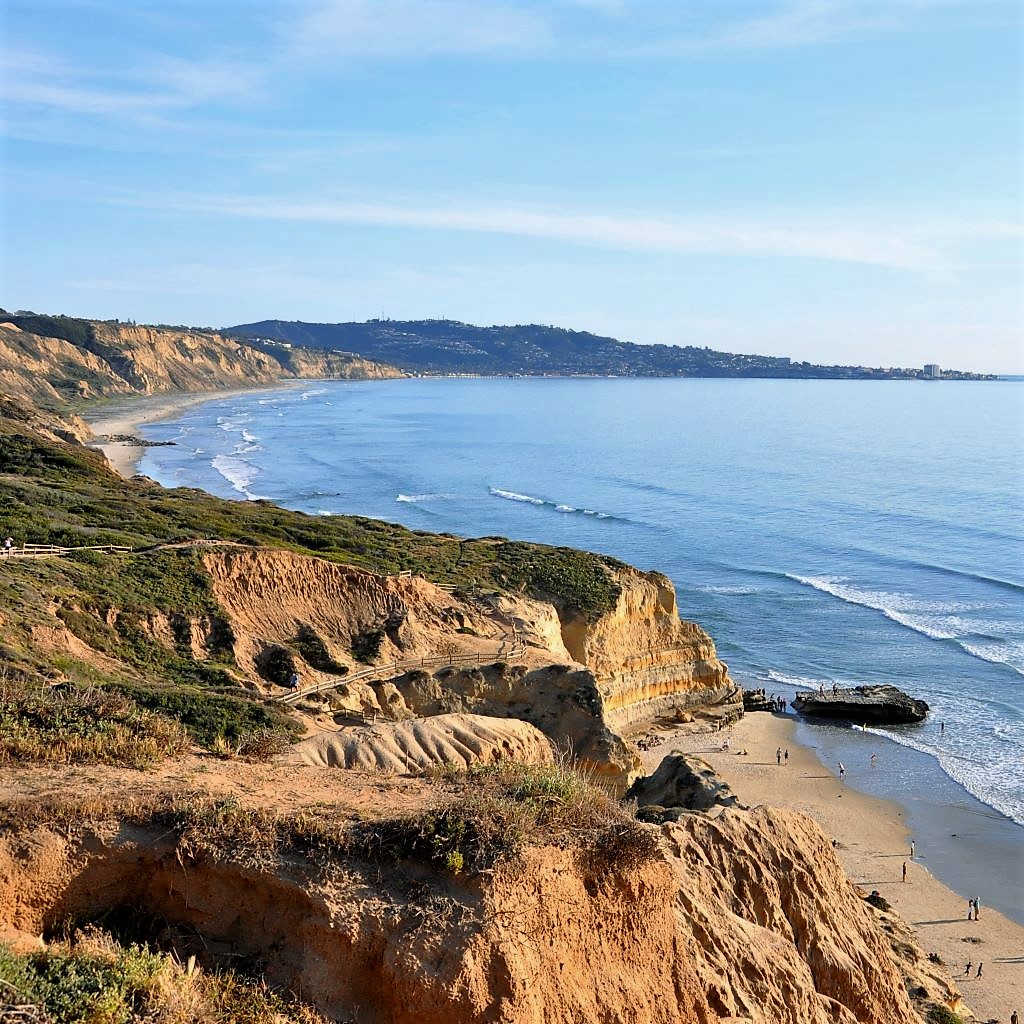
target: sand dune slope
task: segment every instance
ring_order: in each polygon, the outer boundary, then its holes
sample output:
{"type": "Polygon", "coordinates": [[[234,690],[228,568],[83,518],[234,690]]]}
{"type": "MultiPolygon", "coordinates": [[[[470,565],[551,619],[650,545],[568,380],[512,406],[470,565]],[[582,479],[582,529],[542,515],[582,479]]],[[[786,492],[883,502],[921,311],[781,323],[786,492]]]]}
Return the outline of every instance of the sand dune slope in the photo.
{"type": "Polygon", "coordinates": [[[289,753],[289,762],[318,766],[403,773],[438,766],[464,767],[503,760],[534,764],[550,763],[553,757],[550,741],[535,727],[523,721],[462,714],[449,714],[397,722],[385,722],[366,727],[344,728],[337,732],[311,737],[295,745],[289,753]]]}

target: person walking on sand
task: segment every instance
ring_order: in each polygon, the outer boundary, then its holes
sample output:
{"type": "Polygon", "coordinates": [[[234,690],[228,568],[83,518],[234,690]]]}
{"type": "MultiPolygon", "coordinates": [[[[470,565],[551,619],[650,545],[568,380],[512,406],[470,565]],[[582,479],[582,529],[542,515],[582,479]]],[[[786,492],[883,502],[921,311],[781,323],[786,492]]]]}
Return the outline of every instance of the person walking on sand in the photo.
{"type": "Polygon", "coordinates": [[[907,863],[904,861],[902,865],[902,882],[906,884],[907,878],[907,863]]]}
{"type": "Polygon", "coordinates": [[[976,974],[976,978],[982,977],[983,962],[979,962],[977,968],[976,974]]]}
{"type": "Polygon", "coordinates": [[[973,967],[973,963],[969,960],[966,964],[965,968],[964,977],[969,976],[971,972],[973,967]]]}
{"type": "Polygon", "coordinates": [[[782,749],[780,746],[777,750],[776,755],[777,761],[777,765],[781,765],[782,757],[782,749]]]}

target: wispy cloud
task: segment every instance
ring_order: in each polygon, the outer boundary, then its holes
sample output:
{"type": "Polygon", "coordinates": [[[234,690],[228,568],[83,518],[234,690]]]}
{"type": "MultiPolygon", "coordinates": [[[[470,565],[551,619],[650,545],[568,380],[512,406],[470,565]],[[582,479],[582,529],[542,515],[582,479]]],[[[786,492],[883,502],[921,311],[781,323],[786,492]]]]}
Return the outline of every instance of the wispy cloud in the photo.
{"type": "Polygon", "coordinates": [[[306,54],[343,54],[361,58],[404,55],[426,56],[532,52],[549,48],[556,41],[551,13],[530,5],[495,1],[482,4],[468,0],[329,0],[288,24],[283,33],[288,50],[306,54]]]}
{"type": "Polygon", "coordinates": [[[894,227],[888,218],[878,217],[874,224],[852,216],[811,218],[804,214],[758,218],[738,215],[716,217],[642,216],[493,205],[404,204],[375,201],[309,201],[254,197],[200,196],[163,200],[134,200],[138,205],[236,218],[421,230],[484,233],[545,239],[569,244],[648,253],[715,253],[754,256],[783,256],[807,259],[857,263],[924,272],[946,271],[955,266],[959,247],[981,237],[1003,237],[1020,235],[1018,226],[1001,222],[966,222],[894,227]]]}

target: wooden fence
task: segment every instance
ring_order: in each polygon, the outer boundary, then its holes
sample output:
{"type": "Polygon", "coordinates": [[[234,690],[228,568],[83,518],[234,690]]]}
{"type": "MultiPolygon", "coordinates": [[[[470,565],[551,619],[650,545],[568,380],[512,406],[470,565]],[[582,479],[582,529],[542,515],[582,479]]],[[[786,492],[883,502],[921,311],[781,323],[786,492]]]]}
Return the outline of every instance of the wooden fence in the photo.
{"type": "Polygon", "coordinates": [[[108,545],[65,547],[55,545],[25,544],[8,549],[0,547],[0,561],[9,558],[25,558],[32,559],[62,557],[75,552],[90,551],[105,553],[123,553],[132,552],[132,548],[128,546],[108,545]]]}
{"type": "Polygon", "coordinates": [[[350,683],[366,680],[393,678],[414,670],[435,670],[446,667],[459,668],[476,668],[502,661],[508,662],[522,657],[526,647],[520,644],[508,645],[503,641],[495,652],[458,654],[402,660],[379,666],[372,666],[316,683],[310,686],[294,689],[275,698],[279,702],[288,703],[350,683]]]}

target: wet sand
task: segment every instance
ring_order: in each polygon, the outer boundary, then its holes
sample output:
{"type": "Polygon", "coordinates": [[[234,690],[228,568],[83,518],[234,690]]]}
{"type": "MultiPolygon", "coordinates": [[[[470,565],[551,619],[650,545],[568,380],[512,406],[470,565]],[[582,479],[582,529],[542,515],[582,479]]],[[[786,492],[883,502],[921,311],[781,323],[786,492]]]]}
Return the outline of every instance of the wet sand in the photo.
{"type": "Polygon", "coordinates": [[[137,471],[138,464],[146,451],[146,447],[133,441],[109,441],[103,439],[109,435],[124,435],[137,436],[141,427],[147,424],[174,417],[188,408],[230,393],[224,391],[195,393],[179,393],[137,397],[115,402],[93,410],[87,408],[82,415],[97,439],[91,445],[101,450],[117,473],[125,478],[131,478],[137,471]]]}
{"type": "Polygon", "coordinates": [[[87,408],[81,414],[97,438],[91,445],[101,450],[118,474],[127,479],[138,473],[138,465],[146,451],[146,446],[135,441],[109,441],[102,438],[111,435],[125,435],[138,437],[140,428],[148,424],[174,418],[187,409],[215,399],[222,399],[235,394],[284,390],[290,387],[308,387],[311,381],[304,379],[299,381],[283,380],[278,384],[264,387],[184,393],[180,392],[120,399],[93,409],[87,408]]]}
{"type": "MultiPolygon", "coordinates": [[[[689,734],[665,731],[659,744],[641,754],[649,772],[673,749],[697,754],[709,762],[746,805],[771,804],[799,810],[809,815],[838,842],[837,851],[852,881],[865,890],[877,889],[916,930],[925,953],[938,953],[979,1021],[1008,1022],[1012,1009],[1024,1012],[1024,927],[982,904],[979,921],[967,921],[968,899],[973,893],[959,895],[930,874],[927,867],[928,852],[919,841],[915,859],[910,857],[910,835],[904,810],[898,804],[860,793],[840,781],[809,748],[795,742],[796,722],[784,716],[754,712],[721,733],[689,734]],[[777,766],[776,749],[789,749],[789,762],[777,766]],[[729,736],[731,752],[721,752],[721,742],[729,736]],[[902,864],[907,863],[907,882],[901,882],[902,864]],[[978,961],[983,963],[982,978],[975,977],[978,961]],[[963,971],[968,961],[974,965],[968,978],[963,971]]],[[[1020,866],[1007,863],[1005,878],[1010,885],[1020,866]]]]}

